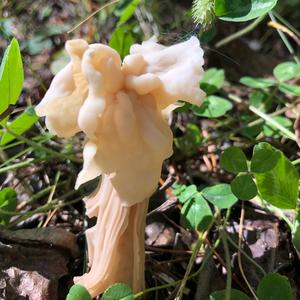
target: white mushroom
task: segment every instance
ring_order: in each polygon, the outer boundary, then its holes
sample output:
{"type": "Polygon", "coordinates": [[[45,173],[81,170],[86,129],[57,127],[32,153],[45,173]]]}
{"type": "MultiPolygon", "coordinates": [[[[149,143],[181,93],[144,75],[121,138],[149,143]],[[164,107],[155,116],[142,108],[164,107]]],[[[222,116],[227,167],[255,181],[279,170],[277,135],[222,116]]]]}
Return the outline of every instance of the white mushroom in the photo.
{"type": "Polygon", "coordinates": [[[99,295],[110,285],[116,282],[124,282],[131,286],[134,291],[141,291],[144,286],[144,228],[149,196],[155,191],[160,175],[163,161],[172,154],[172,144],[173,136],[163,113],[172,109],[177,100],[182,100],[199,105],[206,94],[199,88],[199,81],[203,74],[203,52],[196,37],[192,37],[188,41],[169,47],[162,46],[153,39],[131,47],[129,56],[125,57],[123,65],[116,51],[99,43],[88,46],[84,41],[69,41],[67,47],[72,62],[55,77],[45,97],[37,109],[37,113],[46,117],[46,124],[50,130],[62,136],[67,137],[81,130],[86,134],[87,140],[83,153],[84,159],[83,168],[78,177],[76,187],[102,174],[101,182],[96,192],[85,199],[88,217],[97,217],[97,224],[86,232],[89,256],[89,272],[80,277],[76,277],[74,281],[85,286],[92,296],[99,295]]]}

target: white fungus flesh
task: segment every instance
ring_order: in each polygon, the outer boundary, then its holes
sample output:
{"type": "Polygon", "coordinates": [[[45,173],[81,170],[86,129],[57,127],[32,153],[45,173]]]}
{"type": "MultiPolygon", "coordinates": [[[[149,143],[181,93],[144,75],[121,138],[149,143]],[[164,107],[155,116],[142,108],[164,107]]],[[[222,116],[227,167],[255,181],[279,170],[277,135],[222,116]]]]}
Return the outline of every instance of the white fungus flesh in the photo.
{"type": "Polygon", "coordinates": [[[172,144],[173,136],[167,122],[166,116],[175,106],[179,99],[199,106],[205,94],[199,87],[199,82],[203,74],[203,54],[197,38],[193,37],[186,41],[169,47],[158,44],[154,38],[142,43],[133,45],[122,63],[119,55],[113,48],[100,44],[89,45],[83,40],[67,41],[66,48],[71,59],[70,63],[55,76],[44,98],[36,109],[38,115],[46,117],[46,125],[50,131],[62,137],[69,137],[81,131],[87,136],[83,152],[84,164],[76,183],[76,187],[102,174],[101,182],[96,192],[85,199],[88,217],[97,217],[97,224],[86,231],[88,248],[89,272],[80,277],[76,277],[74,281],[85,286],[93,297],[100,294],[113,283],[120,282],[126,283],[136,292],[144,289],[144,227],[149,198],[156,188],[160,175],[163,161],[172,154],[172,144]]]}

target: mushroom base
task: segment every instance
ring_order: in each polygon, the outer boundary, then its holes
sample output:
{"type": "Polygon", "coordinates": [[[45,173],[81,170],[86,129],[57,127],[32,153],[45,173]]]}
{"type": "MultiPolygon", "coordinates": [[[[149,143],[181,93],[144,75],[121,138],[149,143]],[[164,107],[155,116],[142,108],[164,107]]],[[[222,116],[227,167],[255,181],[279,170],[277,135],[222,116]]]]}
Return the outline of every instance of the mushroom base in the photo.
{"type": "Polygon", "coordinates": [[[94,297],[104,292],[110,285],[120,282],[128,284],[135,293],[144,289],[144,234],[145,222],[148,204],[147,199],[129,207],[125,206],[113,186],[109,177],[104,175],[101,183],[96,193],[85,199],[86,203],[87,213],[88,217],[97,217],[97,221],[96,225],[86,231],[88,250],[90,271],[82,276],[74,278],[74,282],[82,285],[86,287],[92,297],[94,297]]]}

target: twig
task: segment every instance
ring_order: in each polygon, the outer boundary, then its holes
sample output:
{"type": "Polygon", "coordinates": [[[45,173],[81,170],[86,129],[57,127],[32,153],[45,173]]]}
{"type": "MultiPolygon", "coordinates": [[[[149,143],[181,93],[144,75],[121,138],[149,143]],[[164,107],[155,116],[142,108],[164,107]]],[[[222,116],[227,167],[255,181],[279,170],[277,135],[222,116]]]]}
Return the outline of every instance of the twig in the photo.
{"type": "Polygon", "coordinates": [[[300,46],[300,39],[289,29],[283,25],[275,21],[270,21],[269,23],[268,21],[268,26],[269,26],[276,29],[281,31],[285,33],[291,37],[292,38],[293,38],[296,43],[300,46]]]}
{"type": "MultiPolygon", "coordinates": [[[[295,52],[293,48],[283,32],[278,29],[277,30],[277,31],[283,42],[290,53],[293,57],[296,63],[300,64],[300,61],[295,52]]],[[[276,22],[276,19],[272,13],[273,12],[268,12],[269,16],[272,21],[276,22]]]]}
{"type": "Polygon", "coordinates": [[[116,0],[109,2],[102,6],[87,17],[82,21],[75,26],[73,28],[66,32],[69,34],[74,31],[84,23],[87,21],[102,10],[109,6],[114,4],[120,1],[121,0],[116,0]]]}

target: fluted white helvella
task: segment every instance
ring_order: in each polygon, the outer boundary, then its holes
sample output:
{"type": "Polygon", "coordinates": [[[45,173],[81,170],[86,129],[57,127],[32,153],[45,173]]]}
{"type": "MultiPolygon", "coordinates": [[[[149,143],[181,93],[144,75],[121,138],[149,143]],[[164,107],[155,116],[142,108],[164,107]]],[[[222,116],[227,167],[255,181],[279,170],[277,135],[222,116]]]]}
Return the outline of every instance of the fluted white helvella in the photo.
{"type": "Polygon", "coordinates": [[[66,50],[70,57],[70,62],[56,75],[43,99],[36,109],[37,115],[46,117],[46,125],[51,132],[61,137],[67,138],[82,131],[86,136],[83,154],[84,161],[82,170],[78,175],[76,187],[100,175],[101,180],[96,191],[85,199],[87,215],[91,217],[97,217],[97,224],[86,231],[88,249],[89,271],[82,276],[74,278],[74,282],[84,285],[93,297],[100,294],[108,287],[115,282],[127,283],[136,293],[144,288],[144,228],[149,198],[157,187],[163,161],[172,155],[172,144],[173,136],[167,121],[167,116],[179,99],[197,105],[201,104],[205,94],[199,87],[199,82],[203,75],[203,52],[196,37],[192,37],[188,40],[168,47],[158,44],[155,38],[131,46],[130,54],[125,57],[123,63],[115,50],[103,44],[88,44],[83,40],[71,40],[66,42],[66,50]]]}

